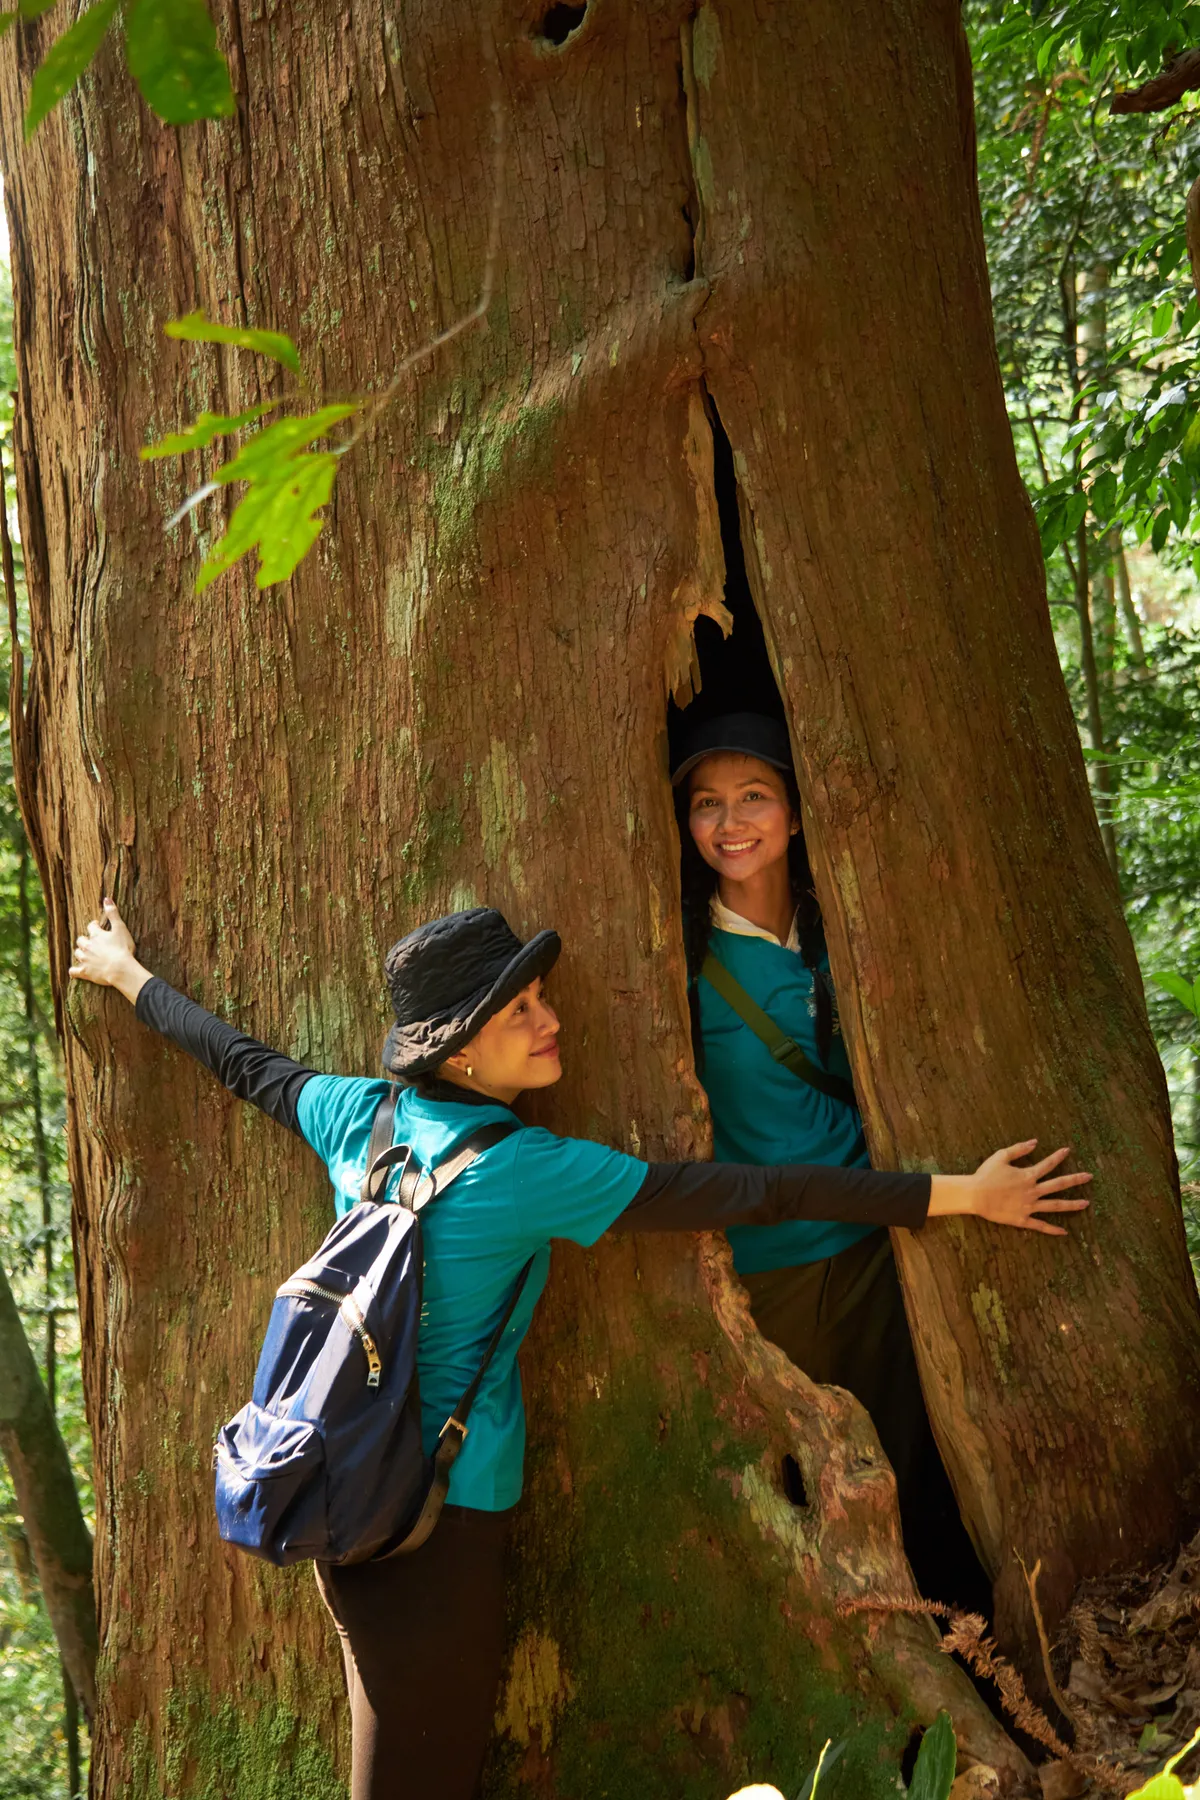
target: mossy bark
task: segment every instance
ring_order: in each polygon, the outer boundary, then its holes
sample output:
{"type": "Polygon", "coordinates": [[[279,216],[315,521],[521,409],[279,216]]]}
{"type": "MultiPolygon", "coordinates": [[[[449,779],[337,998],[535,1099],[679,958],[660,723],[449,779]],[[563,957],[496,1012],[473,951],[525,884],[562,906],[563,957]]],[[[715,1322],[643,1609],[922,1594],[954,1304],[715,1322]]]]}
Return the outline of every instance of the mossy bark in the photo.
{"type": "MultiPolygon", "coordinates": [[[[328,393],[362,392],[474,301],[491,207],[489,65],[468,10],[445,1],[216,7],[240,99],[236,121],[176,133],[139,106],[114,54],[22,151],[20,105],[49,27],[19,23],[0,46],[0,148],[11,225],[20,370],[19,487],[35,640],[25,734],[25,805],[42,861],[67,1062],[88,1400],[97,1442],[100,1710],[94,1767],[97,1795],[323,1794],[334,1784],[342,1684],[332,1633],[304,1575],[259,1570],[219,1545],[211,1518],[209,1448],[215,1427],[244,1396],[275,1282],[304,1256],[327,1222],[328,1199],[302,1146],[227,1101],[111,996],[66,990],[71,932],[114,890],[146,961],[207,1004],[319,1068],[370,1071],[382,1036],[381,953],[422,917],[486,898],[520,930],[555,923],[566,940],[555,996],[564,1016],[567,1073],[540,1116],[646,1155],[704,1155],[706,1118],[690,1067],[663,711],[699,610],[720,611],[720,548],[702,425],[706,380],[726,419],[741,477],[768,636],[793,710],[831,940],[880,1153],[958,1159],[1030,1127],[1028,1079],[986,1048],[959,1055],[962,1026],[991,1020],[991,968],[975,911],[989,869],[1020,920],[1091,907],[1111,953],[1114,993],[1129,994],[1131,966],[1112,889],[1097,889],[1088,809],[1040,595],[1033,592],[1026,510],[998,410],[952,6],[889,10],[870,24],[872,58],[916,64],[916,85],[874,80],[869,109],[850,101],[849,15],[831,2],[795,9],[597,0],[560,48],[538,35],[539,7],[521,5],[497,29],[508,143],[497,298],[484,327],[441,355],[345,462],[319,548],[285,587],[257,593],[239,570],[199,598],[191,590],[212,526],[203,510],[165,537],[161,523],[206,466],[139,465],[138,446],[201,409],[233,411],[269,391],[273,377],[246,357],[165,343],[159,327],[199,303],[219,317],[290,330],[328,393]],[[1032,859],[1016,871],[1038,883],[1017,906],[1010,858],[958,885],[937,875],[958,839],[927,838],[920,797],[935,779],[925,693],[895,670],[973,643],[963,706],[1002,721],[1016,661],[998,600],[950,614],[951,595],[975,595],[994,546],[976,511],[1025,543],[1020,588],[1044,735],[1015,760],[1002,807],[959,707],[958,802],[1032,859]],[[972,328],[962,339],[935,441],[941,458],[957,449],[958,512],[925,550],[917,606],[890,580],[874,588],[884,540],[911,544],[913,497],[932,481],[901,368],[913,339],[934,360],[960,300],[932,292],[926,239],[967,279],[972,328]],[[882,215],[908,299],[853,335],[833,299],[874,278],[882,215]],[[818,402],[857,391],[871,354],[888,475],[870,488],[871,455],[818,402]],[[963,371],[988,390],[987,457],[955,383],[963,371]],[[1032,853],[1034,827],[1082,847],[1083,870],[1032,853]],[[926,982],[939,975],[938,1008],[908,995],[908,956],[926,982]],[[860,724],[879,690],[889,729],[877,742],[860,724]],[[879,1024],[880,982],[907,997],[879,1024]]],[[[890,1791],[909,1725],[948,1704],[970,1752],[1001,1766],[1014,1791],[1024,1763],[920,1621],[842,1616],[838,1602],[911,1591],[895,1525],[894,1487],[863,1411],[835,1390],[815,1389],[752,1331],[723,1251],[696,1239],[561,1251],[525,1356],[532,1442],[513,1581],[513,1659],[501,1705],[491,1789],[575,1795],[721,1794],[748,1774],[796,1788],[825,1736],[861,1727],[830,1796],[890,1791]],[[806,1504],[784,1495],[781,1464],[791,1454],[806,1479],[806,1504]]],[[[1048,1270],[1077,1284],[1098,1317],[1090,1238],[1068,1258],[943,1230],[904,1252],[933,1386],[971,1353],[955,1339],[986,1265],[1009,1315],[1043,1306],[1048,1270]]],[[[1191,1377],[1195,1314],[1164,1197],[1121,1222],[1129,1261],[1165,1284],[1146,1326],[1179,1398],[1191,1377]]],[[[991,1429],[989,1303],[957,1425],[938,1388],[939,1422],[1008,1463],[996,1476],[1010,1501],[1029,1477],[1022,1448],[991,1429]]],[[[1146,1095],[1164,1194],[1167,1154],[1150,1044],[1116,1026],[1049,1065],[1062,1074],[1091,1059],[1146,1095]]],[[[1054,1387],[1027,1399],[1025,1445],[1053,1442],[1054,1387]]],[[[951,1459],[978,1530],[980,1463],[951,1459]]],[[[1037,1045],[1061,1020],[1004,1000],[1037,1045]]],[[[1056,1533],[1084,1498],[1063,1485],[1056,1533]]]]}

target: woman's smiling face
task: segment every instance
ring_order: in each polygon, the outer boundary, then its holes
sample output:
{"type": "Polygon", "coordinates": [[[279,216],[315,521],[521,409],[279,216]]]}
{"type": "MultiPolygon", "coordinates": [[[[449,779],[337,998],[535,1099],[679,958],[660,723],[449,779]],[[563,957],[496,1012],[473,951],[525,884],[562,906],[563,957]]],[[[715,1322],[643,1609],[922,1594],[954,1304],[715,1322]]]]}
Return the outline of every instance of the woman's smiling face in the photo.
{"type": "Polygon", "coordinates": [[[521,1091],[549,1086],[560,1078],[562,1071],[558,1047],[559,1021],[544,996],[542,979],[538,977],[524,988],[503,1009],[486,1022],[470,1043],[448,1060],[447,1069],[462,1076],[470,1067],[472,1084],[493,1093],[514,1096],[521,1091]]]}
{"type": "Polygon", "coordinates": [[[789,840],[800,826],[790,805],[784,773],[757,758],[742,753],[720,752],[705,758],[689,775],[689,824],[692,837],[704,861],[726,880],[740,883],[786,858],[789,840]]]}

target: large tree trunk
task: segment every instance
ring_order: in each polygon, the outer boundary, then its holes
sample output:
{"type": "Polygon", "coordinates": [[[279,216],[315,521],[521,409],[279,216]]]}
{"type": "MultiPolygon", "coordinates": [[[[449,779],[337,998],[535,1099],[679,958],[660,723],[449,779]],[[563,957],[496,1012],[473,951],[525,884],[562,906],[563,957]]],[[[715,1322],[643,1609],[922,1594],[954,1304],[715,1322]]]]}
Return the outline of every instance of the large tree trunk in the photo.
{"type": "MultiPolygon", "coordinates": [[[[1079,1129],[1110,1209],[1069,1249],[946,1225],[902,1248],[939,1425],[978,1542],[998,1570],[1012,1544],[1057,1561],[1055,1581],[1169,1540],[1180,1520],[1174,1480],[1195,1455],[1190,1421],[1171,1416],[1194,1376],[1197,1337],[1154,1054],[1070,729],[990,345],[955,7],[844,8],[595,4],[560,48],[540,36],[533,7],[497,27],[508,132],[501,283],[486,326],[443,357],[343,465],[329,532],[292,583],[258,596],[244,570],[193,598],[194,531],[161,533],[183,479],[134,461],[140,441],[201,407],[233,411],[260,393],[249,361],[166,346],[156,327],[191,306],[292,331],[329,392],[363,391],[475,298],[490,206],[488,60],[461,5],[219,8],[242,108],[237,123],[174,134],[140,110],[113,56],[22,153],[16,124],[40,27],[17,26],[0,51],[0,109],[21,364],[21,508],[35,636],[25,794],[47,885],[68,1062],[89,1402],[96,1435],[103,1670],[95,1775],[100,1796],[250,1790],[268,1766],[281,1796],[332,1785],[341,1672],[307,1577],[252,1568],[215,1541],[207,1469],[212,1430],[245,1393],[273,1285],[322,1232],[328,1199],[303,1150],[225,1100],[109,997],[63,989],[70,929],[115,888],[152,967],[316,1067],[370,1071],[382,1033],[379,966],[386,943],[425,916],[486,897],[522,928],[558,925],[568,1073],[540,1116],[650,1155],[703,1154],[708,1132],[687,1049],[674,830],[663,762],[664,691],[686,664],[689,620],[721,599],[705,378],[733,440],[759,602],[793,714],[830,933],[876,1147],[885,1158],[958,1162],[1026,1129],[1079,1129]],[[1106,1444],[1118,1371],[1129,1437],[1106,1444]],[[1079,1482],[1063,1471],[1062,1434],[1080,1451],[1079,1482]]],[[[908,1590],[888,1473],[861,1408],[803,1379],[752,1331],[722,1249],[684,1238],[561,1253],[525,1359],[531,1445],[494,1792],[711,1794],[751,1773],[795,1790],[823,1737],[865,1723],[842,1765],[847,1795],[891,1793],[909,1722],[949,1703],[968,1746],[1020,1781],[1021,1761],[919,1620],[841,1617],[838,1601],[908,1590]],[[779,1467],[797,1458],[806,1503],[786,1499],[779,1467]]]]}
{"type": "Polygon", "coordinates": [[[974,170],[970,72],[954,6],[895,6],[866,26],[852,7],[773,8],[770,49],[750,8],[701,8],[694,30],[709,78],[697,84],[706,260],[714,294],[698,320],[709,383],[738,456],[752,581],[797,737],[814,866],[873,1150],[883,1164],[962,1168],[997,1144],[1037,1133],[1043,1149],[1069,1142],[1096,1176],[1093,1211],[1064,1244],[951,1221],[897,1243],[929,1406],[947,1464],[997,1594],[1002,1634],[1034,1656],[1032,1620],[1017,1557],[1044,1564],[1039,1598],[1053,1623],[1080,1576],[1161,1553],[1179,1534],[1197,1457],[1200,1318],[1184,1240],[1165,1083],[1149,1030],[1138,969],[1089,798],[1077,737],[1055,656],[1035,524],[1018,475],[995,356],[974,170]],[[748,117],[771,120],[770,155],[756,154],[748,117]]]}

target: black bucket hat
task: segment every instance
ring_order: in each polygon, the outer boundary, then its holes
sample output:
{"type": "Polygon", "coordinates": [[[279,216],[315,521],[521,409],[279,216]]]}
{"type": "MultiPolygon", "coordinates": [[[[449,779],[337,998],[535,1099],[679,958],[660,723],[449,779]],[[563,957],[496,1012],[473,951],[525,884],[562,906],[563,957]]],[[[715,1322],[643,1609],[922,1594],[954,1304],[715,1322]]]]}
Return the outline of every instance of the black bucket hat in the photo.
{"type": "Polygon", "coordinates": [[[732,713],[713,718],[692,728],[683,739],[671,775],[672,786],[677,787],[697,764],[710,755],[722,753],[740,753],[749,755],[786,772],[793,771],[793,759],[787,727],[782,720],[755,713],[732,713]]]}
{"type": "Polygon", "coordinates": [[[544,929],[523,945],[498,910],[475,908],[444,916],[416,929],[391,947],[383,965],[396,1019],[383,1046],[382,1063],[386,1072],[407,1077],[430,1071],[472,1039],[482,1026],[533,980],[548,973],[559,957],[562,942],[556,932],[544,929]]]}

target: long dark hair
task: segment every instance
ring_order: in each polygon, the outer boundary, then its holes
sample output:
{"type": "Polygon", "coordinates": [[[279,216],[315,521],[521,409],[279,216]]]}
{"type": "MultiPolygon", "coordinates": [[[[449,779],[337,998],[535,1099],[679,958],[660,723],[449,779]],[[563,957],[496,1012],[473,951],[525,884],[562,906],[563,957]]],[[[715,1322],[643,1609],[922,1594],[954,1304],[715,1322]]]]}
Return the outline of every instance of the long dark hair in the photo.
{"type": "MultiPolygon", "coordinates": [[[[690,775],[676,791],[675,803],[681,843],[681,875],[683,927],[694,1056],[698,1073],[703,1071],[704,1054],[700,1022],[697,980],[708,952],[712,928],[710,904],[718,884],[718,873],[702,858],[690,831],[690,775]]],[[[833,992],[820,965],[826,950],[823,922],[816,896],[803,830],[790,837],[787,855],[792,894],[797,910],[797,930],[801,954],[813,977],[817,1047],[823,1063],[827,1063],[834,1030],[833,992]]],[[[783,774],[787,798],[796,819],[801,817],[800,796],[793,772],[787,769],[783,774]]]]}

